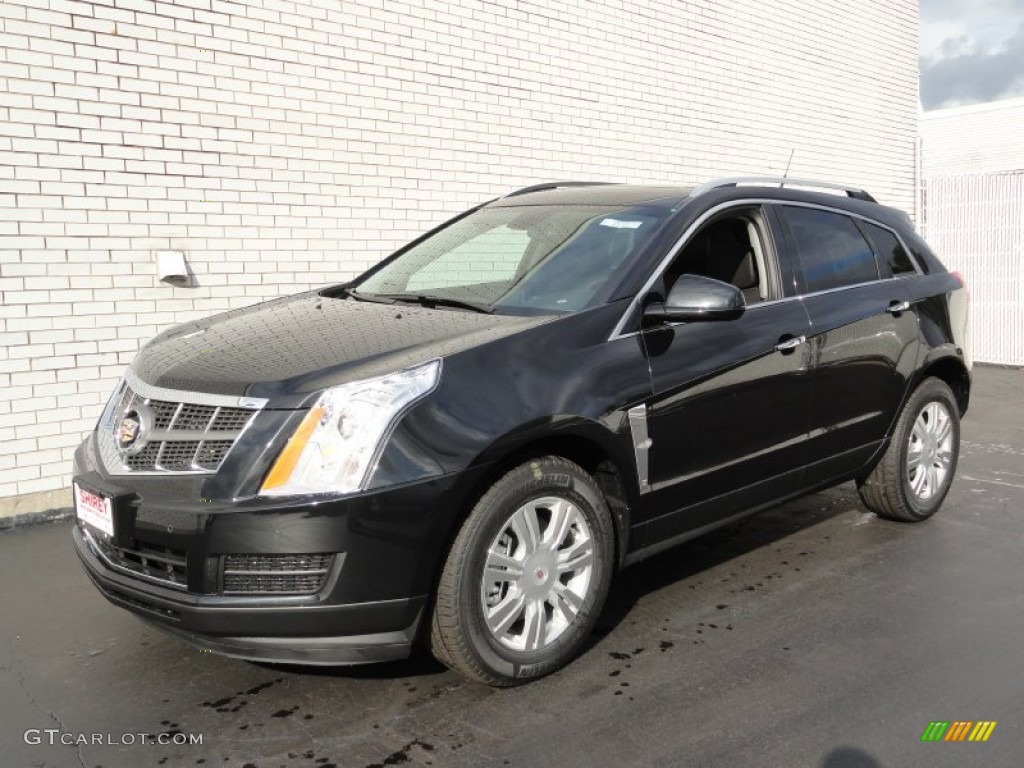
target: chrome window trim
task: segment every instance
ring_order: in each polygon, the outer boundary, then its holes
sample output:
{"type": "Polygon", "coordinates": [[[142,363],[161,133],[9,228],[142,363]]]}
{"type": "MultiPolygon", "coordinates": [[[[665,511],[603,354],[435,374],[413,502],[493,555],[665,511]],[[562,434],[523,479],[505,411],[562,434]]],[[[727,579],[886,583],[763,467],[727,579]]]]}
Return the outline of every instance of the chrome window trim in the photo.
{"type": "MultiPolygon", "coordinates": [[[[914,276],[907,273],[897,276],[847,285],[765,301],[747,307],[747,311],[761,307],[849,289],[868,285],[922,275],[920,266],[900,234],[890,226],[866,215],[818,203],[751,197],[725,201],[707,210],[684,231],[630,302],[611,332],[608,341],[635,336],[640,331],[623,332],[626,322],[655,283],[690,239],[709,219],[726,210],[754,205],[789,205],[816,209],[860,219],[891,232],[905,250],[915,268],[914,276]]],[[[874,244],[869,243],[874,253],[874,244]]]]}
{"type": "MultiPolygon", "coordinates": [[[[904,250],[915,270],[915,276],[924,274],[912,252],[907,246],[900,233],[890,226],[878,220],[859,213],[816,203],[811,203],[800,201],[771,201],[782,206],[793,206],[811,208],[815,208],[861,220],[885,230],[893,235],[904,250]]],[[[875,244],[862,234],[874,253],[875,244]]],[[[907,272],[895,277],[909,276],[907,272]]],[[[857,283],[856,285],[861,285],[866,283],[857,283]]]]}
{"type": "MultiPolygon", "coordinates": [[[[806,299],[828,294],[840,292],[871,285],[875,285],[900,280],[904,276],[899,276],[836,287],[799,295],[764,301],[746,307],[744,312],[750,312],[763,307],[776,305],[789,302],[802,302],[806,299]]],[[[677,327],[689,324],[689,321],[668,321],[664,325],[670,327],[677,327]]],[[[636,335],[641,331],[633,331],[615,338],[626,338],[636,335]]]]}
{"type": "Polygon", "coordinates": [[[699,217],[686,229],[669,250],[665,256],[629,303],[625,311],[620,317],[609,337],[609,341],[633,335],[638,332],[631,332],[626,335],[622,332],[628,317],[634,312],[653,285],[686,244],[704,223],[719,212],[733,208],[743,207],[757,201],[754,199],[740,199],[727,201],[711,208],[699,217]]]}
{"type": "MultiPolygon", "coordinates": [[[[854,214],[848,214],[868,223],[891,233],[903,249],[906,256],[914,268],[914,273],[902,273],[899,275],[893,275],[892,278],[910,277],[925,274],[912,250],[907,245],[900,233],[891,227],[877,220],[865,216],[854,214]]],[[[869,240],[869,244],[874,248],[875,244],[869,240]]]]}

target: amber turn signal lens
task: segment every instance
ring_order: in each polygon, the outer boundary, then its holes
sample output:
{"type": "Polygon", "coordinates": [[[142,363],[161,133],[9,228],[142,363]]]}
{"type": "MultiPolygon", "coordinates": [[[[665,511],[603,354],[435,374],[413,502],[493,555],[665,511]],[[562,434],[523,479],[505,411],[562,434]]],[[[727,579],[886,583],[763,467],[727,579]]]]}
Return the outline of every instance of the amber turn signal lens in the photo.
{"type": "Polygon", "coordinates": [[[324,408],[320,407],[311,409],[289,440],[274,464],[263,484],[261,490],[266,491],[284,485],[288,482],[297,463],[311,436],[326,412],[324,408]]]}

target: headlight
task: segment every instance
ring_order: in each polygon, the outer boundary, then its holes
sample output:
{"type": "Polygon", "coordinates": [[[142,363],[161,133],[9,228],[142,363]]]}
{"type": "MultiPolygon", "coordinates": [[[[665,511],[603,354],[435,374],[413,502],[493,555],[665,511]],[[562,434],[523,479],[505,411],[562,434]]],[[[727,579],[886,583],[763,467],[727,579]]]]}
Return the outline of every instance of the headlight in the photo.
{"type": "Polygon", "coordinates": [[[125,389],[127,384],[123,377],[114,389],[110,396],[97,424],[96,429],[101,429],[113,427],[113,419],[118,407],[122,404],[125,389]]]}
{"type": "Polygon", "coordinates": [[[259,494],[267,496],[328,493],[348,493],[364,489],[389,430],[408,407],[434,389],[440,377],[441,361],[435,360],[388,376],[344,384],[324,391],[288,441],[263,483],[259,494]]]}

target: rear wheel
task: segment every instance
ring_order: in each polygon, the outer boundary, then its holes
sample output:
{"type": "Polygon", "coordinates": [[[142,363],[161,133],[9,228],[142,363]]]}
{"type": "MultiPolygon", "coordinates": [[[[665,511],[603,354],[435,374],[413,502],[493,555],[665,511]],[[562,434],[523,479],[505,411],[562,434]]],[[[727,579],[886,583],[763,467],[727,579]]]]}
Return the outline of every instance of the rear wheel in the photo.
{"type": "Polygon", "coordinates": [[[550,673],[569,661],[589,634],[601,610],[611,578],[614,547],[611,519],[604,498],[591,477],[581,467],[556,456],[529,461],[506,474],[478,501],[455,540],[440,578],[432,623],[431,646],[437,659],[473,679],[496,686],[516,685],[550,673]]]}
{"type": "Polygon", "coordinates": [[[951,390],[943,381],[929,377],[914,391],[900,415],[890,445],[880,462],[868,476],[858,480],[858,490],[866,506],[882,518],[903,522],[917,522],[928,518],[940,507],[948,492],[956,469],[959,453],[960,431],[958,406],[951,390]]]}

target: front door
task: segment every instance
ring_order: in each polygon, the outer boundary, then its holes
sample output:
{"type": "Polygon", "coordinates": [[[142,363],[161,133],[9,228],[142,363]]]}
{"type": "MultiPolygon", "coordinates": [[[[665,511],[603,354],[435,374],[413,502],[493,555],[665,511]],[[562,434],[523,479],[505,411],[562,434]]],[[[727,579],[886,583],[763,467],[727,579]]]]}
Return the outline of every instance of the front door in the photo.
{"type": "Polygon", "coordinates": [[[793,493],[799,487],[802,468],[809,460],[807,441],[810,400],[808,372],[811,361],[807,340],[812,330],[800,300],[781,297],[777,263],[767,222],[758,208],[748,208],[714,219],[689,242],[666,272],[667,282],[680,273],[700,274],[733,283],[743,291],[749,306],[738,319],[670,324],[645,329],[644,336],[652,378],[652,396],[646,409],[649,434],[649,494],[644,541],[646,547],[715,524],[722,519],[793,493]]]}

